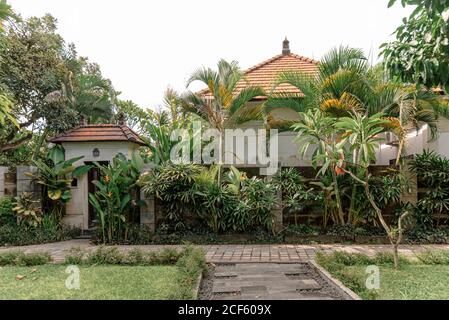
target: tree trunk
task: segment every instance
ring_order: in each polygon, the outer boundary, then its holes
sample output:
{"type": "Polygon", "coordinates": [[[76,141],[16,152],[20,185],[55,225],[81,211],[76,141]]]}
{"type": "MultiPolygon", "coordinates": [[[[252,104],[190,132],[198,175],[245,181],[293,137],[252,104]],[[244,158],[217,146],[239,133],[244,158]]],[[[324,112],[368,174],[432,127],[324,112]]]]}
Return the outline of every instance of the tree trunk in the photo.
{"type": "Polygon", "coordinates": [[[344,217],[343,208],[342,210],[342,205],[339,188],[337,178],[337,176],[335,172],[335,166],[332,166],[332,177],[335,187],[335,194],[337,205],[338,212],[339,216],[340,224],[343,225],[345,224],[344,217]]]}

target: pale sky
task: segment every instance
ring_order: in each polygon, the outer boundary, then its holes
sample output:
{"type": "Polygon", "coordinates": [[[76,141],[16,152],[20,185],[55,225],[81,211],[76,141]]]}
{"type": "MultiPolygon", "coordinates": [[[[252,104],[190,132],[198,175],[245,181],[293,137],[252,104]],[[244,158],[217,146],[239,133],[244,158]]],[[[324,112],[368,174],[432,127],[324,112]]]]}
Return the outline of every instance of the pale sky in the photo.
{"type": "Polygon", "coordinates": [[[241,67],[245,69],[281,53],[283,39],[286,35],[290,42],[291,51],[317,60],[332,47],[342,44],[361,48],[376,61],[379,51],[379,45],[391,38],[391,34],[411,10],[397,5],[387,10],[387,0],[164,0],[155,1],[136,0],[8,0],[14,9],[25,17],[40,16],[48,12],[59,20],[59,32],[67,42],[74,42],[80,55],[88,56],[91,61],[99,63],[105,77],[111,79],[115,88],[122,92],[119,98],[132,100],[144,108],[154,108],[161,104],[164,91],[168,85],[179,91],[184,91],[186,80],[195,69],[202,66],[214,67],[220,58],[239,61],[241,67]]]}

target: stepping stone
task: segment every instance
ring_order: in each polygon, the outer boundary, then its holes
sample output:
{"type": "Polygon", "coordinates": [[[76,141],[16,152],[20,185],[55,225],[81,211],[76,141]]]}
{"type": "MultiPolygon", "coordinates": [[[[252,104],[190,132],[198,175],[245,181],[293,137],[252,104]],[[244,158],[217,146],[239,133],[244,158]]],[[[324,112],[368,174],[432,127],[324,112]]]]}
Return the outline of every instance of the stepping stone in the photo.
{"type": "Polygon", "coordinates": [[[316,280],[312,279],[305,279],[301,280],[296,280],[298,281],[298,285],[297,289],[300,290],[306,290],[317,289],[321,289],[321,287],[316,280]]]}
{"type": "Polygon", "coordinates": [[[217,278],[226,277],[237,277],[237,273],[235,272],[231,272],[227,271],[229,272],[223,271],[225,272],[217,272],[213,275],[217,278]]]}
{"type": "Polygon", "coordinates": [[[219,293],[239,293],[241,292],[241,288],[239,287],[222,285],[218,284],[214,284],[212,290],[212,292],[216,294],[219,293]]]}
{"type": "Polygon", "coordinates": [[[241,289],[241,293],[244,294],[256,294],[254,295],[261,294],[266,294],[267,292],[267,287],[265,286],[242,286],[241,289]]]}

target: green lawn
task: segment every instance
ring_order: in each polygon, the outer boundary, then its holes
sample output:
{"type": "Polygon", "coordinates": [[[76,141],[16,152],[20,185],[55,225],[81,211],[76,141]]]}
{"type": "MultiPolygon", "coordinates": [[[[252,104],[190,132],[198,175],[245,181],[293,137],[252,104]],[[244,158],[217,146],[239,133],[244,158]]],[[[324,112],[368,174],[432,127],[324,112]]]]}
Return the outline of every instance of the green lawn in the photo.
{"type": "Polygon", "coordinates": [[[379,253],[372,257],[361,254],[353,254],[342,252],[334,252],[330,254],[317,253],[316,260],[319,264],[330,272],[333,276],[341,281],[349,288],[355,292],[363,299],[400,300],[424,300],[428,299],[443,300],[449,300],[449,251],[441,250],[433,250],[420,253],[414,258],[400,256],[400,266],[396,271],[393,267],[393,256],[390,252],[379,253]],[[372,268],[367,269],[368,266],[377,266],[379,270],[380,289],[367,289],[366,282],[371,285],[375,275],[372,268]]]}
{"type": "Polygon", "coordinates": [[[176,282],[178,269],[174,266],[80,266],[80,290],[68,290],[65,285],[66,280],[69,274],[65,273],[66,265],[43,265],[34,267],[0,267],[0,299],[119,299],[167,299],[172,298],[179,288],[176,282]],[[16,279],[17,275],[26,276],[21,280],[16,279]]]}
{"type": "Polygon", "coordinates": [[[347,266],[335,275],[344,283],[353,289],[364,299],[403,300],[423,300],[428,299],[445,300],[449,299],[449,265],[431,265],[413,264],[401,266],[398,271],[389,266],[380,266],[380,289],[371,292],[362,286],[353,286],[354,279],[360,279],[360,285],[367,276],[365,272],[367,266],[347,266]]]}

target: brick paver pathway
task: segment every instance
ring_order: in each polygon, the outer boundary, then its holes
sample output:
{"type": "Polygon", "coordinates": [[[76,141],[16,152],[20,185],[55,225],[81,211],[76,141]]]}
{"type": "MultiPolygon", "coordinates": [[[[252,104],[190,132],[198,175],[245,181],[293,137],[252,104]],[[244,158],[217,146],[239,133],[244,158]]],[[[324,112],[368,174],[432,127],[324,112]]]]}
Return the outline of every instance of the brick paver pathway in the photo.
{"type": "MultiPolygon", "coordinates": [[[[317,251],[330,252],[337,250],[353,253],[362,253],[370,255],[383,251],[391,250],[390,246],[386,245],[345,245],[337,244],[315,245],[272,244],[260,245],[229,245],[197,245],[206,252],[207,261],[219,263],[236,263],[261,262],[265,263],[274,262],[281,262],[290,263],[307,261],[313,259],[317,251]]],[[[59,262],[63,261],[65,256],[70,249],[75,247],[79,247],[89,251],[94,250],[98,247],[93,245],[87,240],[71,240],[69,241],[19,247],[6,247],[0,248],[0,252],[7,250],[21,250],[28,253],[35,252],[49,252],[53,257],[55,262],[59,262]]],[[[449,250],[449,245],[402,245],[400,248],[400,253],[405,255],[412,256],[417,252],[426,250],[439,249],[449,250]]],[[[139,248],[143,250],[150,251],[159,250],[165,248],[180,248],[183,246],[177,245],[137,245],[135,246],[116,246],[122,251],[128,251],[134,248],[139,248]]]]}

